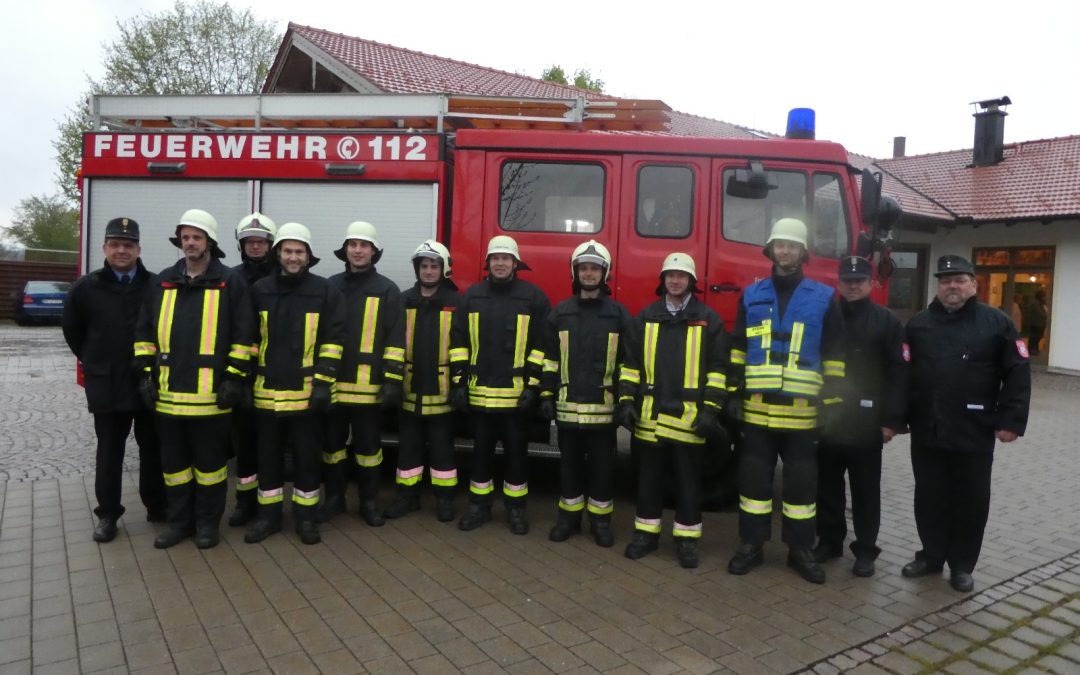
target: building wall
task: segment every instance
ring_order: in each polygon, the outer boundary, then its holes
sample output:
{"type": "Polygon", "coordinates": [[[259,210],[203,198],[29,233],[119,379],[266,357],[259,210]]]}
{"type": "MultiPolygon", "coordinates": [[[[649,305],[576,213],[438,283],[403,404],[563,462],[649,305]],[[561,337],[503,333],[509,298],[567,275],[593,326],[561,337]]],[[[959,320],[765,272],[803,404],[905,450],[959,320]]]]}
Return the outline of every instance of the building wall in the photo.
{"type": "Polygon", "coordinates": [[[1073,294],[1080,285],[1080,220],[1061,220],[1044,225],[1040,223],[1022,223],[1011,226],[1000,224],[982,225],[978,227],[962,226],[950,229],[941,228],[935,233],[901,232],[900,243],[925,243],[930,245],[928,304],[933,298],[937,286],[932,275],[938,256],[949,254],[961,255],[970,259],[973,248],[999,246],[1028,246],[1051,245],[1056,247],[1053,289],[1050,305],[1048,366],[1050,370],[1080,375],[1080,351],[1070,348],[1070,336],[1080,335],[1080,305],[1073,294]]]}

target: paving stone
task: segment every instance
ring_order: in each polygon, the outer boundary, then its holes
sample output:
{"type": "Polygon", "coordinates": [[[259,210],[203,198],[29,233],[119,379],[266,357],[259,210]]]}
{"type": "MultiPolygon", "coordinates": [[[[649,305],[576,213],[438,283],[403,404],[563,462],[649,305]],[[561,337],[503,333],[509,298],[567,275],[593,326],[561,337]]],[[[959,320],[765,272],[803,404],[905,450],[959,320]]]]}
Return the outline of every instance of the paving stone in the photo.
{"type": "Polygon", "coordinates": [[[992,669],[1001,670],[1009,669],[1015,667],[1022,659],[995,650],[988,647],[983,647],[973,652],[969,655],[969,659],[977,663],[982,667],[988,667],[992,669]]]}

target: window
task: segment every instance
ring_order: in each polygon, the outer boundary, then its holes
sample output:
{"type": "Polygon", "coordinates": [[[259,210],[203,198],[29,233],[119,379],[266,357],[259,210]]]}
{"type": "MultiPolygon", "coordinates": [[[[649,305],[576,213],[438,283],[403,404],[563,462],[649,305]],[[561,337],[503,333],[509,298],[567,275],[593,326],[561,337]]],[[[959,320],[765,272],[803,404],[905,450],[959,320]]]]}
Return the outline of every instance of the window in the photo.
{"type": "Polygon", "coordinates": [[[816,173],[813,177],[813,216],[808,223],[811,253],[819,256],[838,259],[848,254],[850,249],[848,223],[839,178],[836,174],[816,173]]]}
{"type": "MultiPolygon", "coordinates": [[[[783,171],[767,171],[770,188],[767,198],[757,199],[725,195],[723,210],[723,236],[732,241],[763,246],[774,223],[781,218],[791,217],[806,221],[806,176],[803,172],[783,171]]],[[[728,185],[735,175],[735,169],[725,169],[723,176],[723,185],[728,185]]]]}
{"type": "Polygon", "coordinates": [[[692,230],[694,181],[693,171],[689,167],[664,165],[660,166],[643,166],[638,173],[637,189],[636,232],[644,237],[686,238],[692,230]]]}
{"type": "Polygon", "coordinates": [[[604,170],[600,165],[543,162],[507,162],[502,166],[500,200],[500,225],[503,230],[580,233],[589,234],[601,231],[604,211],[604,170]]]}

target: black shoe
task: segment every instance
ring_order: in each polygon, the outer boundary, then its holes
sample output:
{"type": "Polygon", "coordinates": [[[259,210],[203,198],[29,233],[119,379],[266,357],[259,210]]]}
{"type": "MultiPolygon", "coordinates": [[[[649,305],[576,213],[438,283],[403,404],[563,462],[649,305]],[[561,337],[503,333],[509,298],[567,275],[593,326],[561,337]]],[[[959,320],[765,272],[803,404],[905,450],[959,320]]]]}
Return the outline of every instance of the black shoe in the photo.
{"type": "Polygon", "coordinates": [[[744,543],[737,549],[736,553],[729,562],[727,570],[730,574],[737,575],[744,575],[748,573],[753,569],[761,565],[764,561],[763,548],[759,545],[744,543]]]}
{"type": "Polygon", "coordinates": [[[803,579],[809,582],[817,584],[821,584],[825,583],[826,577],[825,573],[820,564],[814,560],[812,552],[808,549],[790,549],[787,562],[790,567],[794,568],[803,579]]]}
{"type": "Polygon", "coordinates": [[[695,539],[681,537],[676,539],[676,553],[678,561],[681,567],[689,569],[697,568],[699,563],[697,548],[697,543],[695,539]]]}
{"type": "Polygon", "coordinates": [[[249,524],[244,536],[245,543],[257,543],[262,541],[272,535],[281,531],[281,519],[264,516],[259,516],[249,524]]]}
{"type": "Polygon", "coordinates": [[[952,571],[950,577],[950,584],[954,590],[964,593],[971,592],[974,588],[974,581],[971,573],[960,571],[952,571]]]}
{"type": "Polygon", "coordinates": [[[161,508],[153,508],[147,510],[146,521],[153,523],[162,523],[167,522],[167,510],[163,507],[161,508]]]}
{"type": "Polygon", "coordinates": [[[581,528],[581,516],[580,512],[570,512],[559,508],[556,522],[549,532],[549,540],[555,542],[561,542],[565,541],[574,533],[580,532],[581,528]]]}
{"type": "Polygon", "coordinates": [[[614,537],[613,532],[610,526],[610,515],[603,515],[601,516],[590,516],[590,528],[594,541],[598,546],[605,547],[611,547],[614,543],[614,537]]]}
{"type": "Polygon", "coordinates": [[[819,543],[812,551],[812,555],[814,562],[823,563],[829,560],[842,557],[842,550],[833,547],[824,543],[819,543]]]}
{"type": "Polygon", "coordinates": [[[449,522],[455,519],[456,515],[456,509],[452,498],[440,496],[436,496],[436,517],[441,522],[449,522]]]}
{"type": "Polygon", "coordinates": [[[230,527],[241,527],[246,525],[257,515],[257,500],[246,497],[237,497],[236,505],[227,522],[230,527]]]}
{"type": "Polygon", "coordinates": [[[862,577],[870,577],[874,575],[875,571],[875,563],[874,559],[865,557],[857,557],[853,567],[853,572],[855,576],[862,577]]]}
{"type": "Polygon", "coordinates": [[[154,547],[160,549],[167,549],[194,535],[194,528],[170,525],[167,529],[156,537],[154,541],[154,547]]]}
{"type": "Polygon", "coordinates": [[[414,492],[398,493],[395,498],[388,507],[384,510],[383,515],[385,519],[394,519],[399,518],[409,513],[420,509],[420,498],[418,494],[414,492]]]}
{"type": "Polygon", "coordinates": [[[329,496],[321,500],[316,508],[316,522],[321,524],[328,522],[337,515],[345,512],[346,508],[345,500],[343,495],[337,495],[333,496],[329,496]]]}
{"type": "Polygon", "coordinates": [[[117,525],[117,518],[110,516],[104,516],[99,518],[92,535],[93,540],[99,543],[106,543],[112,541],[116,535],[118,530],[117,525]]]}
{"type": "Polygon", "coordinates": [[[302,543],[306,545],[312,545],[320,543],[321,537],[316,523],[312,520],[300,520],[296,522],[296,531],[302,543]]]}
{"type": "Polygon", "coordinates": [[[385,519],[377,506],[376,502],[373,500],[363,500],[360,505],[359,511],[359,515],[369,527],[379,527],[385,525],[385,519]]]}
{"type": "Polygon", "coordinates": [[[524,535],[528,533],[529,529],[529,525],[526,510],[526,506],[522,505],[507,506],[507,520],[510,531],[516,535],[524,535]]]}
{"type": "Polygon", "coordinates": [[[639,559],[652,552],[658,549],[658,545],[659,535],[638,530],[635,530],[631,541],[626,547],[624,553],[625,557],[635,560],[639,559]]]}
{"type": "Polygon", "coordinates": [[[941,565],[933,565],[926,560],[917,558],[902,568],[902,576],[908,578],[918,578],[932,574],[936,574],[941,572],[943,568],[941,565]]]}
{"type": "Polygon", "coordinates": [[[220,539],[219,529],[217,525],[201,525],[196,527],[195,540],[195,545],[200,549],[209,549],[214,547],[219,543],[220,539]]]}
{"type": "Polygon", "coordinates": [[[491,519],[491,506],[486,504],[470,503],[466,512],[459,521],[458,526],[460,530],[469,531],[476,529],[491,519]]]}

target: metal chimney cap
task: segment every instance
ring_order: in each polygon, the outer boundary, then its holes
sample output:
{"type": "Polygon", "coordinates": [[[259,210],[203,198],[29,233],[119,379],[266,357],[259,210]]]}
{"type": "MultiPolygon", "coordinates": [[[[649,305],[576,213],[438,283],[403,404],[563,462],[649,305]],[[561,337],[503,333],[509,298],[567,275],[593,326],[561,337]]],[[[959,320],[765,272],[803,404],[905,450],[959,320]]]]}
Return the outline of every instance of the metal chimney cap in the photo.
{"type": "Polygon", "coordinates": [[[973,105],[977,105],[984,110],[995,110],[1001,106],[1011,105],[1012,102],[1008,96],[1004,96],[996,99],[990,99],[972,102],[973,105]]]}

